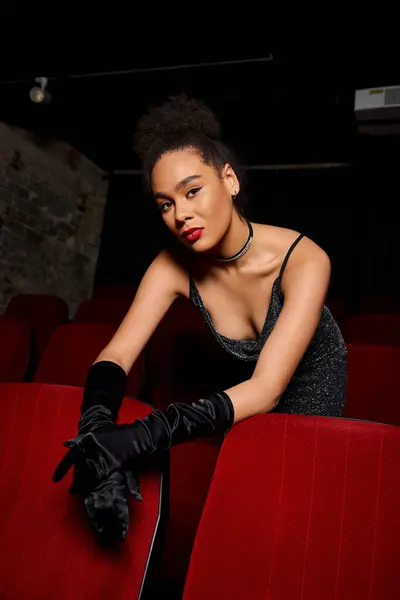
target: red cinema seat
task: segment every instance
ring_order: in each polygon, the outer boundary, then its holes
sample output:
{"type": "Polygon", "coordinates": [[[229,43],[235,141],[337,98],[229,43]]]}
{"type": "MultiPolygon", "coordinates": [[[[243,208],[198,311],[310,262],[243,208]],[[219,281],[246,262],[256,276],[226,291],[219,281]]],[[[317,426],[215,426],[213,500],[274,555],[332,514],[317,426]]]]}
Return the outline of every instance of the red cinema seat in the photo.
{"type": "Polygon", "coordinates": [[[22,382],[27,371],[30,357],[31,337],[31,329],[28,323],[24,320],[6,316],[0,316],[0,382],[22,382]]]}
{"type": "MultiPolygon", "coordinates": [[[[71,496],[68,491],[72,481],[71,470],[61,483],[51,481],[54,468],[66,451],[61,442],[75,434],[79,413],[82,391],[69,387],[30,383],[20,384],[4,384],[0,386],[0,462],[2,493],[0,497],[0,595],[1,599],[58,600],[100,600],[137,600],[144,589],[149,589],[153,554],[164,524],[165,481],[163,471],[153,467],[140,476],[142,502],[130,500],[130,525],[127,540],[116,547],[107,547],[98,541],[86,516],[82,499],[71,496]]],[[[150,406],[125,398],[120,414],[120,422],[126,422],[145,417],[151,410],[150,406]]]]}
{"type": "Polygon", "coordinates": [[[32,328],[34,333],[34,354],[35,364],[38,365],[52,334],[58,326],[68,321],[68,307],[65,301],[60,298],[51,295],[31,294],[22,294],[12,298],[5,312],[6,315],[26,320],[32,328]]]}
{"type": "Polygon", "coordinates": [[[347,398],[343,413],[345,417],[361,419],[396,425],[400,425],[400,346],[385,346],[365,344],[348,344],[348,379],[347,398]]]}
{"type": "Polygon", "coordinates": [[[199,523],[218,456],[220,443],[214,443],[208,440],[194,440],[171,448],[170,455],[170,512],[159,575],[160,579],[171,583],[183,589],[183,587],[197,528],[199,523]]]}
{"type": "Polygon", "coordinates": [[[262,600],[334,600],[394,600],[400,588],[400,573],[398,559],[400,552],[400,468],[400,429],[389,425],[337,418],[276,414],[267,414],[253,417],[235,425],[226,437],[222,446],[195,540],[182,600],[216,600],[220,598],[262,600]]]}
{"type": "MultiPolygon", "coordinates": [[[[38,382],[50,383],[84,387],[88,370],[100,353],[112,339],[117,327],[111,324],[103,323],[99,324],[89,323],[72,323],[58,328],[52,337],[36,373],[34,380],[38,382]]],[[[129,373],[126,395],[139,399],[142,383],[143,359],[140,355],[129,373]]]]}

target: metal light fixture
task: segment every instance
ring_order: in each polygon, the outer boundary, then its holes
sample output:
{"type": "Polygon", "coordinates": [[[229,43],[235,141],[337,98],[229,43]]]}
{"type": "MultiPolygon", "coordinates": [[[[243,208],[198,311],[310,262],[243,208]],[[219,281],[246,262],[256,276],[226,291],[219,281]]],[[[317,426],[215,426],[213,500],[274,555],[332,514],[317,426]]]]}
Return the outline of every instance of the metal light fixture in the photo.
{"type": "Polygon", "coordinates": [[[51,100],[51,95],[46,89],[48,81],[46,77],[38,77],[34,79],[40,86],[35,86],[31,88],[29,95],[31,100],[35,103],[40,104],[48,104],[51,100]]]}

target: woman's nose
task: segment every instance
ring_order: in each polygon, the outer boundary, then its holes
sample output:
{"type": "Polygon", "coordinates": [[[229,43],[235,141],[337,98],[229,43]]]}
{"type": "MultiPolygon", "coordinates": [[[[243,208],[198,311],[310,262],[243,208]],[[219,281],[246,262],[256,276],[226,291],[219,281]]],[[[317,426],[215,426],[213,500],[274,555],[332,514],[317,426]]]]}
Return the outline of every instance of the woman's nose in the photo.
{"type": "Polygon", "coordinates": [[[181,222],[182,223],[187,221],[193,218],[193,212],[188,202],[179,202],[181,203],[176,203],[175,218],[177,222],[181,222]]]}

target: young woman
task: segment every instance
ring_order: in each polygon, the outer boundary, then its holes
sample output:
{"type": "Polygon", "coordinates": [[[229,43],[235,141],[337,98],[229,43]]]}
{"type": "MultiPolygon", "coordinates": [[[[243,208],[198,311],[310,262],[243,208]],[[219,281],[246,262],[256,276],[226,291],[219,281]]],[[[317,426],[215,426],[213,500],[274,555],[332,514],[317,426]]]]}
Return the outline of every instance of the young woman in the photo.
{"type": "Polygon", "coordinates": [[[311,240],[297,232],[269,225],[251,223],[242,216],[240,182],[233,157],[220,138],[220,127],[213,113],[202,103],[179,95],[141,119],[137,136],[137,148],[143,162],[144,173],[165,224],[182,246],[182,252],[165,250],[158,255],[145,274],[130,310],[113,338],[99,356],[89,372],[85,389],[78,437],[63,443],[70,449],[57,468],[53,479],[59,481],[71,466],[76,465],[73,491],[84,494],[88,513],[98,531],[125,538],[127,529],[127,486],[139,497],[138,485],[130,469],[136,460],[151,453],[167,451],[171,446],[197,437],[225,433],[235,424],[254,415],[275,411],[313,415],[340,416],[345,400],[346,378],[346,348],[339,329],[324,302],[330,278],[330,262],[326,253],[311,240]],[[178,295],[186,297],[200,310],[213,336],[236,361],[235,376],[242,374],[240,382],[190,404],[173,403],[164,411],[156,410],[146,418],[127,425],[116,425],[115,421],[124,393],[127,375],[160,321],[178,295]]]}

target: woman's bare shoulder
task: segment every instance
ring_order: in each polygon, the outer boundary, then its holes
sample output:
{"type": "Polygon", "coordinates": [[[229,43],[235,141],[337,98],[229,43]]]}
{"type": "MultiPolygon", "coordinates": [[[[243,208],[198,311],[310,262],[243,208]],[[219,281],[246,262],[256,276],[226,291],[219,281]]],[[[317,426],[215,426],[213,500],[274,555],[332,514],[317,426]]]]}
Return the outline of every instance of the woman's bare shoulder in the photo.
{"type": "Polygon", "coordinates": [[[156,257],[151,264],[148,269],[159,278],[160,283],[162,282],[172,289],[175,294],[180,295],[188,296],[188,287],[189,289],[188,279],[189,268],[188,259],[185,254],[174,249],[163,249],[156,257]]]}
{"type": "Polygon", "coordinates": [[[253,228],[254,232],[265,246],[266,249],[273,255],[280,256],[286,253],[291,244],[297,239],[300,234],[298,231],[286,228],[264,224],[253,223],[253,228]]]}
{"type": "MultiPolygon", "coordinates": [[[[291,246],[297,239],[300,235],[299,231],[275,226],[260,224],[254,224],[254,230],[259,232],[260,238],[271,253],[283,259],[291,246]]],[[[291,264],[313,260],[327,260],[327,256],[324,250],[308,237],[304,236],[301,240],[301,243],[297,246],[295,251],[291,260],[291,264]]]]}

